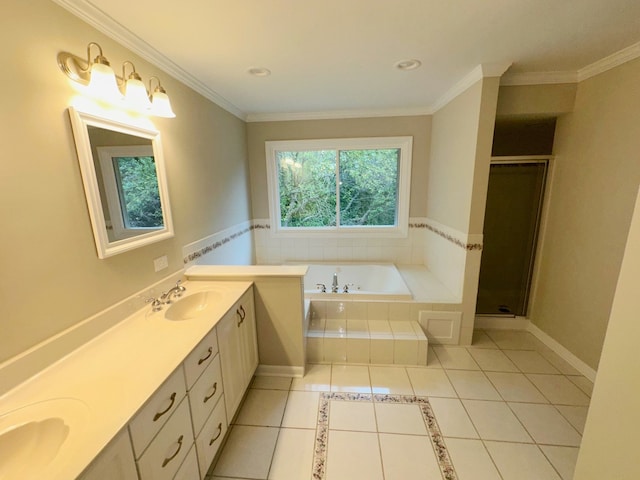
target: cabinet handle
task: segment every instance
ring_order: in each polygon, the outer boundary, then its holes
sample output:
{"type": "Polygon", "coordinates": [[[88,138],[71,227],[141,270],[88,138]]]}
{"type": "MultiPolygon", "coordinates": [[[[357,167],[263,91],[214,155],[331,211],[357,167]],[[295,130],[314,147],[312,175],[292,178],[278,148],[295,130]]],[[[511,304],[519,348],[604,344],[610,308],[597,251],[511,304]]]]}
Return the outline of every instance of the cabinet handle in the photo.
{"type": "Polygon", "coordinates": [[[169,405],[164,411],[156,413],[153,418],[154,423],[156,421],[165,414],[170,411],[174,404],[176,397],[176,392],[173,392],[170,397],[171,401],[169,405]]]}
{"type": "Polygon", "coordinates": [[[199,358],[198,365],[200,365],[204,362],[209,358],[211,357],[212,353],[212,347],[209,347],[207,351],[208,352],[206,356],[200,359],[199,358]]]}
{"type": "Polygon", "coordinates": [[[222,425],[221,421],[218,425],[217,430],[217,434],[210,440],[209,445],[210,446],[219,438],[222,432],[222,425]]]}
{"type": "Polygon", "coordinates": [[[237,327],[241,327],[240,326],[243,322],[244,320],[240,314],[240,313],[237,309],[236,313],[237,315],[240,319],[237,323],[237,327]]]}
{"type": "Polygon", "coordinates": [[[165,458],[162,464],[162,468],[163,468],[177,456],[181,449],[182,445],[183,437],[185,436],[181,435],[178,440],[177,443],[178,443],[178,447],[174,454],[167,458],[165,458]]]}
{"type": "Polygon", "coordinates": [[[215,382],[213,386],[213,392],[209,395],[204,397],[204,403],[205,403],[215,395],[217,390],[217,382],[215,382]]]}
{"type": "Polygon", "coordinates": [[[241,318],[244,322],[245,316],[246,318],[246,313],[244,308],[243,305],[240,305],[239,309],[241,318]]]}

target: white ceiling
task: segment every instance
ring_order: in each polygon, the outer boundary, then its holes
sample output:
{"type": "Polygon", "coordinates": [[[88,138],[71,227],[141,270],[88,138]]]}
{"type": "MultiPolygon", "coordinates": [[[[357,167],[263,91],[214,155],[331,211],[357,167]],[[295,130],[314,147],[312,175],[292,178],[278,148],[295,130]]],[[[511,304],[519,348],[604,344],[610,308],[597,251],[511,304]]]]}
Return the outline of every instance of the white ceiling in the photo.
{"type": "Polygon", "coordinates": [[[448,91],[480,64],[512,64],[506,75],[512,79],[550,76],[560,81],[575,79],[578,72],[599,60],[640,42],[640,0],[179,0],[54,0],[72,11],[239,116],[251,119],[289,117],[294,115],[339,116],[372,113],[428,113],[448,91]],[[419,59],[423,66],[410,72],[394,69],[395,62],[411,58],[419,59]],[[267,77],[253,77],[246,72],[253,67],[266,67],[273,73],[267,77]]]}

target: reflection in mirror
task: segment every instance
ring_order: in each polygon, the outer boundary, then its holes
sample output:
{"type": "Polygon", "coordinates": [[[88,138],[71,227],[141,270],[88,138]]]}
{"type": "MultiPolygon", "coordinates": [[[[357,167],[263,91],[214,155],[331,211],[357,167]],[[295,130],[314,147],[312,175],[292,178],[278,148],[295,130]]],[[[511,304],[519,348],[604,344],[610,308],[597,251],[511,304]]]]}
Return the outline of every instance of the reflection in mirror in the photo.
{"type": "Polygon", "coordinates": [[[159,133],[154,130],[70,109],[72,124],[99,258],[104,258],[173,236],[173,234],[159,133]]]}

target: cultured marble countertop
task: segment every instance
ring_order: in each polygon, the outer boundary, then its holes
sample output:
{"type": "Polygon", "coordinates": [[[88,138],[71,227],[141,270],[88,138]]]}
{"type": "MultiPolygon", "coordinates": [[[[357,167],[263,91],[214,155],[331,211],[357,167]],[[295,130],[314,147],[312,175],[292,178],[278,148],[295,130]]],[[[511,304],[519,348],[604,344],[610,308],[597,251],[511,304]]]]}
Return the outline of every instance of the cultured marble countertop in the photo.
{"type": "MultiPolygon", "coordinates": [[[[28,419],[30,411],[36,411],[44,418],[62,416],[70,427],[70,432],[58,455],[46,468],[40,478],[68,480],[76,478],[111,440],[130,420],[174,370],[178,368],[188,354],[251,286],[251,282],[192,281],[183,283],[186,288],[185,296],[204,290],[215,290],[223,293],[208,317],[181,321],[171,321],[164,318],[165,307],[161,312],[152,312],[150,305],[137,312],[17,387],[0,397],[0,421],[9,413],[5,420],[19,417],[22,410],[28,419]],[[54,399],[71,399],[67,401],[49,401],[54,399]]],[[[7,428],[0,423],[0,431],[7,428]]]]}

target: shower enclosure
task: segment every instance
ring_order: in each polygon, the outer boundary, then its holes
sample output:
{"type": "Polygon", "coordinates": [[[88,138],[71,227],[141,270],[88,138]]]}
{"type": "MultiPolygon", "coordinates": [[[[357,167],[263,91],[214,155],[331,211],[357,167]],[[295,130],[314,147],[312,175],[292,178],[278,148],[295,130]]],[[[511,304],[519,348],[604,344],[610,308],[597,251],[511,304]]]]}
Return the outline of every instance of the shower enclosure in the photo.
{"type": "Polygon", "coordinates": [[[548,158],[533,157],[512,159],[491,160],[490,172],[484,226],[484,238],[476,310],[476,314],[526,316],[534,262],[548,163],[548,158]]]}

